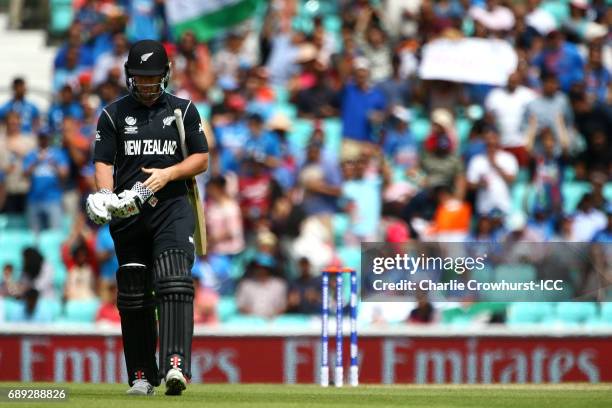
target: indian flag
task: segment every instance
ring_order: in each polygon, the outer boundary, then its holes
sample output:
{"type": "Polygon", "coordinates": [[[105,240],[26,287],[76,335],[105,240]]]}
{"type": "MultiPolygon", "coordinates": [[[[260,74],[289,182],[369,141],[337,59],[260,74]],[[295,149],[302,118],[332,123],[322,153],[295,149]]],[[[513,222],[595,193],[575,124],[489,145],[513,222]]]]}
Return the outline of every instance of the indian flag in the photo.
{"type": "Polygon", "coordinates": [[[252,16],[261,0],[166,0],[166,12],[170,26],[176,38],[180,37],[186,31],[192,31],[200,41],[208,40],[223,31],[243,21],[252,16]]]}

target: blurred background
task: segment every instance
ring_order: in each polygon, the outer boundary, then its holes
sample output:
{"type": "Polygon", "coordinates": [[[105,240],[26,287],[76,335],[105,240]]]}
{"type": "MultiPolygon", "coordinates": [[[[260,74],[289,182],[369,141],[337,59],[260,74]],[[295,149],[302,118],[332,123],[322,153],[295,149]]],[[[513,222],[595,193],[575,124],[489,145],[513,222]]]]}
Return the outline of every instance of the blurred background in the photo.
{"type": "MultiPolygon", "coordinates": [[[[609,243],[612,239],[612,33],[612,9],[608,0],[511,1],[485,0],[338,0],[239,0],[227,2],[136,0],[99,1],[77,0],[1,0],[0,5],[0,274],[0,323],[104,324],[118,328],[119,316],[115,304],[117,262],[108,227],[96,227],[83,216],[83,199],[95,190],[91,157],[97,119],[103,106],[126,92],[123,64],[131,43],[146,38],[162,40],[172,61],[171,93],[191,99],[212,129],[210,170],[197,180],[205,192],[209,249],[194,265],[196,324],[246,328],[268,322],[281,327],[312,327],[320,310],[320,270],[336,263],[360,269],[360,242],[435,241],[609,243]]],[[[359,321],[363,326],[524,324],[600,327],[612,324],[611,292],[599,291],[587,302],[567,305],[550,302],[533,313],[533,305],[493,302],[429,303],[426,296],[409,303],[362,304],[359,321]]],[[[605,245],[597,261],[610,266],[611,252],[605,245]]],[[[577,285],[590,284],[575,270],[577,285]]]]}

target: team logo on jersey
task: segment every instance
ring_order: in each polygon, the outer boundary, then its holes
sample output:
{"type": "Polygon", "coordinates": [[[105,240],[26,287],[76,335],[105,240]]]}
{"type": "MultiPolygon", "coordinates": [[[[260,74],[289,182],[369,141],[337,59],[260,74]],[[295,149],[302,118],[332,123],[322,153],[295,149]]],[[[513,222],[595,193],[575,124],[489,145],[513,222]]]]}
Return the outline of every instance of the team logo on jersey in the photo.
{"type": "Polygon", "coordinates": [[[199,133],[203,133],[203,127],[201,122],[199,125],[198,131],[199,133]]]}
{"type": "Polygon", "coordinates": [[[125,126],[124,130],[124,134],[138,134],[138,127],[136,126],[125,126]]]}
{"type": "Polygon", "coordinates": [[[96,130],[95,142],[96,140],[96,142],[101,140],[101,137],[99,129],[97,132],[96,130]]]}
{"type": "Polygon", "coordinates": [[[168,116],[163,119],[163,128],[167,127],[165,126],[170,126],[175,119],[175,117],[173,116],[168,116]]]}
{"type": "Polygon", "coordinates": [[[149,52],[151,53],[146,53],[142,55],[141,55],[140,59],[140,63],[146,62],[153,54],[153,52],[149,52]]]}
{"type": "Polygon", "coordinates": [[[132,117],[133,116],[129,116],[125,118],[125,121],[127,125],[131,126],[135,125],[137,121],[136,118],[132,117]]]}

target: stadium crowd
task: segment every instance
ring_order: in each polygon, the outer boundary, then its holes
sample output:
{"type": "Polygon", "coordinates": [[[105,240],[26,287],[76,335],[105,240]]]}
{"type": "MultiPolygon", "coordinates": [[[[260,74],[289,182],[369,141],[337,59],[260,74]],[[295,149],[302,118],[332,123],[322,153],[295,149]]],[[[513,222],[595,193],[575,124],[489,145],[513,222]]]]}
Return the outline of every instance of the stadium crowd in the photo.
{"type": "MultiPolygon", "coordinates": [[[[0,212],[25,217],[31,232],[62,228],[62,219],[74,220],[61,246],[61,260],[68,274],[61,288],[54,284],[54,267],[34,248],[24,249],[22,270],[18,275],[14,265],[4,265],[0,296],[22,298],[26,307],[13,321],[50,321],[53,317],[34,306],[39,298],[52,297],[68,302],[101,299],[96,319],[119,322],[114,302],[116,260],[108,226],[97,228],[83,216],[83,198],[95,190],[91,157],[97,119],[103,106],[126,93],[123,65],[130,43],[146,37],[163,40],[172,61],[171,93],[192,99],[212,128],[210,168],[199,182],[205,186],[209,255],[196,260],[192,274],[197,284],[196,323],[219,322],[218,304],[231,296],[239,313],[269,318],[286,313],[313,314],[320,310],[319,271],[333,262],[358,267],[361,241],[403,242],[410,240],[502,241],[510,237],[519,241],[612,242],[612,31],[612,9],[605,0],[540,1],[446,0],[316,2],[320,9],[313,11],[298,0],[275,0],[262,7],[256,17],[206,42],[189,31],[174,39],[160,1],[76,1],[75,18],[57,52],[53,68],[53,103],[46,113],[29,101],[26,80],[16,77],[12,83],[13,97],[0,103],[0,212]],[[495,39],[509,43],[519,59],[505,86],[420,79],[418,68],[424,46],[439,39],[460,40],[464,38],[495,39]]],[[[422,298],[409,320],[423,322],[435,320],[432,305],[422,298]]]]}

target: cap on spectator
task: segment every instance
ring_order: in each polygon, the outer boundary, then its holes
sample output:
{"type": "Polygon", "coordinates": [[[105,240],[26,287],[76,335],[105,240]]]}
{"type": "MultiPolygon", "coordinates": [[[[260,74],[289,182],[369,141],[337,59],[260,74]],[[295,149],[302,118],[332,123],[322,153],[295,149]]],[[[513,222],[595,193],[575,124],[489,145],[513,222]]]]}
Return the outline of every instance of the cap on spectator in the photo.
{"type": "Polygon", "coordinates": [[[240,95],[231,95],[228,99],[227,104],[229,108],[239,111],[243,111],[246,107],[246,102],[244,98],[240,95]]]}
{"type": "Polygon", "coordinates": [[[346,162],[355,161],[359,159],[361,155],[361,151],[358,145],[352,144],[344,144],[341,149],[340,158],[340,162],[346,162]]]}
{"type": "Polygon", "coordinates": [[[219,78],[218,82],[217,82],[221,89],[225,91],[233,91],[237,89],[238,89],[238,84],[236,80],[233,77],[229,76],[223,76],[219,78]]]}
{"type": "Polygon", "coordinates": [[[44,126],[39,129],[38,134],[37,132],[38,137],[44,138],[48,138],[53,136],[53,133],[51,128],[47,126],[44,126]]]}
{"type": "Polygon", "coordinates": [[[258,124],[262,124],[264,120],[261,114],[254,112],[256,113],[250,113],[247,118],[248,121],[257,123],[258,124]]]}
{"type": "Polygon", "coordinates": [[[411,111],[408,109],[402,106],[397,105],[393,107],[392,111],[392,115],[403,122],[406,123],[410,122],[411,118],[412,118],[411,111]]]}
{"type": "Polygon", "coordinates": [[[258,247],[259,246],[269,246],[274,247],[277,243],[277,239],[275,235],[275,234],[268,230],[263,230],[258,233],[256,238],[258,247]]]}
{"type": "Polygon", "coordinates": [[[386,232],[386,241],[390,243],[401,243],[405,242],[409,240],[409,233],[408,229],[404,223],[398,221],[392,223],[387,227],[386,232]]]}
{"type": "Polygon", "coordinates": [[[306,63],[315,60],[317,56],[317,48],[314,44],[310,43],[305,43],[301,45],[300,44],[296,58],[296,63],[306,63]]]}
{"type": "Polygon", "coordinates": [[[431,122],[439,125],[447,131],[453,128],[454,124],[454,120],[452,115],[447,109],[441,108],[436,108],[432,113],[431,118],[431,122]]]}
{"type": "Polygon", "coordinates": [[[587,22],[584,31],[584,37],[587,41],[591,41],[605,36],[608,34],[608,29],[604,25],[593,22],[587,22]]]}
{"type": "Polygon", "coordinates": [[[524,229],[527,223],[526,216],[521,212],[515,212],[507,217],[505,225],[509,232],[513,232],[520,231],[524,229]]]}
{"type": "Polygon", "coordinates": [[[504,212],[500,209],[496,207],[492,209],[491,209],[488,214],[485,215],[489,218],[496,219],[500,219],[504,217],[504,212]]]}
{"type": "Polygon", "coordinates": [[[571,0],[570,3],[571,6],[584,10],[588,9],[589,5],[589,4],[588,0],[571,0]]]}
{"type": "Polygon", "coordinates": [[[276,262],[274,258],[270,255],[265,253],[258,253],[255,257],[254,262],[256,266],[263,267],[268,269],[272,269],[276,266],[276,262]]]}
{"type": "Polygon", "coordinates": [[[291,130],[291,122],[289,118],[285,114],[280,112],[276,112],[267,122],[267,127],[271,130],[283,131],[287,132],[291,130]]]}
{"type": "Polygon", "coordinates": [[[355,58],[353,62],[353,66],[355,70],[369,70],[370,68],[370,64],[368,59],[360,56],[360,57],[355,58]]]}

